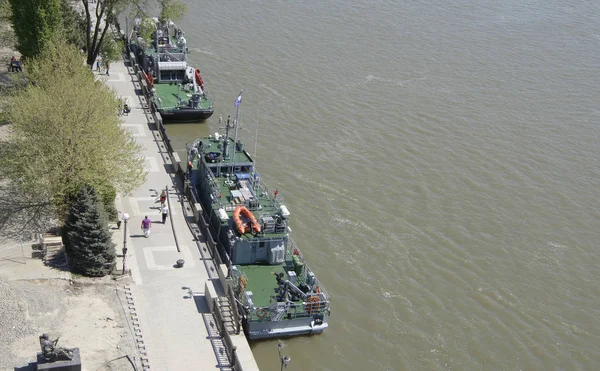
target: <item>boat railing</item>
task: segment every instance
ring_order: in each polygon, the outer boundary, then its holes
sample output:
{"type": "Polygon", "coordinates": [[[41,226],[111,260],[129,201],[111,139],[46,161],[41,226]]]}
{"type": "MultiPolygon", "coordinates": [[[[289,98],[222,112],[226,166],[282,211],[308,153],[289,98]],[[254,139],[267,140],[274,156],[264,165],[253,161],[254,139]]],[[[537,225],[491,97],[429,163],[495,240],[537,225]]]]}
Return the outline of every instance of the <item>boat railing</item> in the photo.
{"type": "MultiPolygon", "coordinates": [[[[330,296],[320,285],[319,281],[315,279],[315,285],[319,287],[319,292],[314,292],[307,295],[310,297],[318,297],[318,301],[310,301],[296,302],[288,301],[287,303],[277,302],[273,297],[268,307],[258,307],[253,303],[249,303],[247,299],[246,288],[246,284],[248,280],[247,276],[237,269],[232,269],[233,290],[242,306],[245,308],[246,314],[251,321],[278,321],[284,319],[291,319],[312,317],[317,314],[329,315],[330,303],[330,296]]],[[[305,265],[304,269],[308,269],[305,265]]]]}
{"type": "Polygon", "coordinates": [[[173,46],[172,44],[162,46],[158,46],[158,50],[157,50],[159,54],[166,54],[173,55],[178,54],[182,56],[177,58],[177,60],[184,61],[185,59],[185,50],[177,46],[173,46]]]}
{"type": "Polygon", "coordinates": [[[257,190],[256,194],[264,195],[273,202],[275,209],[279,209],[283,202],[283,198],[278,192],[274,191],[272,192],[266,184],[260,179],[254,181],[254,186],[257,190]]]}
{"type": "Polygon", "coordinates": [[[295,302],[279,303],[272,299],[272,303],[267,307],[261,307],[251,306],[246,301],[246,291],[244,288],[240,297],[243,298],[243,305],[247,310],[247,316],[252,321],[260,321],[264,322],[273,321],[278,321],[282,319],[291,319],[312,317],[317,314],[329,315],[330,305],[330,300],[328,295],[323,292],[311,295],[319,297],[319,301],[315,302],[295,302]]]}
{"type": "MultiPolygon", "coordinates": [[[[297,246],[292,238],[289,238],[288,243],[288,254],[291,255],[295,255],[299,256],[302,262],[305,263],[305,260],[302,254],[300,249],[297,246]]],[[[291,258],[291,256],[288,256],[288,258],[291,258]]]]}
{"type": "Polygon", "coordinates": [[[289,238],[288,243],[288,254],[285,259],[291,260],[293,257],[293,255],[297,255],[302,263],[304,272],[303,276],[303,280],[306,280],[306,277],[311,276],[314,281],[311,286],[318,287],[320,291],[328,301],[330,296],[321,284],[316,276],[312,271],[308,265],[301,251],[294,242],[292,238],[289,238]]]}
{"type": "Polygon", "coordinates": [[[271,321],[290,320],[300,318],[309,318],[322,313],[325,317],[329,315],[329,299],[322,294],[311,295],[313,296],[317,296],[321,299],[316,302],[296,302],[278,303],[273,299],[271,303],[268,307],[260,308],[256,308],[250,315],[252,321],[270,322],[271,321]]]}

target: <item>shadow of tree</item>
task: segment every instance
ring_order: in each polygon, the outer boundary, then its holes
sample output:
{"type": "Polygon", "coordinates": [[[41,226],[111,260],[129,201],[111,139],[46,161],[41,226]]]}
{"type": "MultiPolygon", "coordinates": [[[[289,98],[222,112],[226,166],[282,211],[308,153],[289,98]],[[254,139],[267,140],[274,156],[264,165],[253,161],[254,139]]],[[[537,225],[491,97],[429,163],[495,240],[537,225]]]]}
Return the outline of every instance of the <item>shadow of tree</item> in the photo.
{"type": "Polygon", "coordinates": [[[42,195],[37,199],[31,199],[18,190],[18,188],[9,184],[10,183],[0,181],[0,241],[9,240],[24,242],[36,239],[36,235],[57,226],[54,209],[49,199],[45,199],[42,195]]]}

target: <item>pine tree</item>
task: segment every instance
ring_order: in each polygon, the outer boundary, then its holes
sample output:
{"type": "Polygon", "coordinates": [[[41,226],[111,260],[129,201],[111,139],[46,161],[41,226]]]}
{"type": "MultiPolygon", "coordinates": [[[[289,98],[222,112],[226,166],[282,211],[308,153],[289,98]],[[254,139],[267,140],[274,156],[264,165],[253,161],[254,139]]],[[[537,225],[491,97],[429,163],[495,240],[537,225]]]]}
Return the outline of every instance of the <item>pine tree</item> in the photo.
{"type": "Polygon", "coordinates": [[[12,11],[11,19],[14,32],[18,39],[17,49],[24,57],[31,58],[37,56],[52,39],[63,30],[63,22],[61,8],[61,0],[10,0],[12,11]]]}
{"type": "Polygon", "coordinates": [[[112,241],[102,204],[98,197],[94,188],[89,186],[84,186],[77,194],[72,204],[65,224],[66,234],[66,250],[72,272],[95,277],[100,277],[111,273],[115,264],[115,245],[112,241]]]}

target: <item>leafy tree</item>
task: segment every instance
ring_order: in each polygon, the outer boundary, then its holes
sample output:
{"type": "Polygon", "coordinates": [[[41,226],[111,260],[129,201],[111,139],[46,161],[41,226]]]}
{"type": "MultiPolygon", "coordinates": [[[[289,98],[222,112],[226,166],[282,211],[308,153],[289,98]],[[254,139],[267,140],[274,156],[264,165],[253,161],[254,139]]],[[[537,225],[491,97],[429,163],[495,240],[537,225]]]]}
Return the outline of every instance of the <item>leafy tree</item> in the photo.
{"type": "Polygon", "coordinates": [[[185,14],[187,10],[187,6],[177,0],[159,0],[161,7],[161,13],[159,19],[160,23],[165,23],[169,21],[177,22],[182,19],[185,14]]]}
{"type": "Polygon", "coordinates": [[[71,4],[71,0],[61,0],[61,7],[64,29],[63,31],[65,39],[70,43],[74,44],[79,50],[85,50],[86,46],[86,19],[81,13],[77,12],[71,4]]]}
{"type": "Polygon", "coordinates": [[[4,21],[10,21],[11,14],[12,14],[9,0],[0,0],[0,22],[4,23],[4,21]]]}
{"type": "Polygon", "coordinates": [[[138,43],[143,49],[152,42],[152,38],[153,34],[156,30],[156,23],[154,19],[145,15],[140,15],[140,23],[138,27],[138,31],[137,33],[142,40],[141,44],[139,39],[138,43]]]}
{"type": "Polygon", "coordinates": [[[111,37],[107,37],[102,44],[100,50],[100,55],[103,61],[115,62],[122,59],[123,46],[123,42],[120,40],[116,40],[111,37]]]}
{"type": "Polygon", "coordinates": [[[86,63],[91,67],[101,52],[101,48],[106,39],[106,35],[111,25],[117,25],[117,17],[120,12],[131,5],[135,5],[139,9],[141,9],[143,0],[98,0],[91,9],[88,0],[80,0],[83,5],[86,22],[86,49],[87,54],[86,63]]]}
{"type": "Polygon", "coordinates": [[[112,241],[105,214],[102,209],[102,204],[93,187],[83,186],[75,197],[70,209],[65,225],[66,239],[65,249],[69,260],[69,266],[73,272],[89,276],[100,277],[111,273],[115,263],[115,245],[112,241]]]}
{"type": "MultiPolygon", "coordinates": [[[[117,25],[117,17],[123,10],[131,7],[135,10],[133,13],[135,18],[148,18],[149,16],[146,10],[146,0],[98,0],[92,8],[87,0],[80,0],[83,5],[86,22],[86,49],[87,54],[86,63],[91,67],[102,51],[102,45],[106,40],[106,35],[111,25],[117,25]]],[[[161,19],[167,19],[177,21],[181,19],[186,11],[186,6],[178,0],[158,0],[161,7],[161,19]]]]}
{"type": "Polygon", "coordinates": [[[11,20],[14,32],[17,37],[17,49],[24,57],[29,58],[37,56],[49,42],[59,34],[62,30],[62,21],[61,0],[9,0],[12,11],[11,20]]]}
{"type": "Polygon", "coordinates": [[[138,155],[144,148],[135,142],[131,133],[121,127],[117,113],[118,101],[113,91],[100,81],[96,81],[93,75],[83,63],[81,53],[74,47],[61,40],[49,45],[40,56],[29,64],[26,75],[34,83],[20,90],[7,100],[7,117],[11,124],[9,140],[0,147],[0,175],[26,195],[49,200],[56,209],[59,221],[63,221],[73,198],[83,185],[94,185],[105,200],[114,199],[115,190],[127,194],[145,181],[146,173],[143,169],[143,159],[138,155]]]}

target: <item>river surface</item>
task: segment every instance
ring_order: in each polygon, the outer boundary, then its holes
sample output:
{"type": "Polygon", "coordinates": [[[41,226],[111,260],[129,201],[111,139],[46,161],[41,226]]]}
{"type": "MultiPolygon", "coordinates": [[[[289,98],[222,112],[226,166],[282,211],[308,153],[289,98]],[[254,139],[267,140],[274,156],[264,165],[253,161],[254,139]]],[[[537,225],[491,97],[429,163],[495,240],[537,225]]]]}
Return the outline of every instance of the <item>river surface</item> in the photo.
{"type": "MultiPolygon", "coordinates": [[[[215,105],[215,115],[205,123],[167,126],[169,135],[184,158],[185,143],[218,130],[218,116],[235,115],[234,100],[243,88],[243,101],[239,108],[240,134],[266,183],[281,192],[292,215],[292,233],[310,265],[332,296],[330,327],[323,335],[285,339],[284,354],[292,357],[288,370],[597,370],[600,362],[600,1],[475,1],[307,0],[298,2],[277,0],[187,1],[189,11],[180,25],[185,30],[192,64],[199,66],[215,105]]],[[[276,340],[252,344],[261,371],[280,370],[276,340]]]]}

